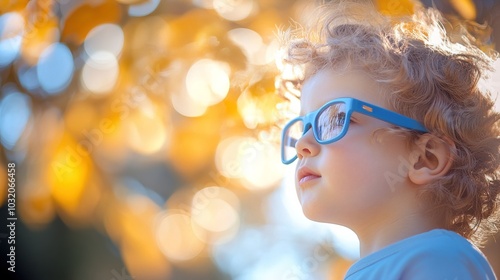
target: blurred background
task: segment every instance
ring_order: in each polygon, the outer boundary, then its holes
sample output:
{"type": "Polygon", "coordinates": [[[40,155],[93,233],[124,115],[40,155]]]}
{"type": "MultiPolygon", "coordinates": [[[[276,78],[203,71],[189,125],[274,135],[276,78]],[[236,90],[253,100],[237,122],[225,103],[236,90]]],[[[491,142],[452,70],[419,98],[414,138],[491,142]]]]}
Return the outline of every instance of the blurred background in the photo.
{"type": "MultiPolygon", "coordinates": [[[[304,218],[297,200],[290,173],[295,167],[282,165],[279,158],[279,124],[289,117],[290,103],[275,93],[277,30],[301,19],[313,1],[265,0],[0,0],[0,164],[0,220],[7,224],[7,163],[16,162],[16,279],[56,280],[205,279],[341,279],[349,266],[358,258],[358,242],[353,233],[343,227],[314,223],[304,218]]],[[[491,26],[477,33],[494,48],[500,45],[500,3],[496,1],[451,0],[417,1],[375,0],[376,7],[386,14],[398,15],[411,12],[415,4],[432,5],[444,12],[451,21],[462,20],[491,26]]],[[[500,276],[500,235],[483,250],[500,276]]],[[[6,272],[7,228],[0,228],[1,269],[6,272]]]]}

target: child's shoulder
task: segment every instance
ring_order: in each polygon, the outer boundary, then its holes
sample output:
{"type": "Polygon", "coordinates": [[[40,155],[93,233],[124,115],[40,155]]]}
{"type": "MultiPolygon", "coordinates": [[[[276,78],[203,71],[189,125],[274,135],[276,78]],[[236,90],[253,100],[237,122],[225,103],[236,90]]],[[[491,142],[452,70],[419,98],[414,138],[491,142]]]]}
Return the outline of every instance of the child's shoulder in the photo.
{"type": "Polygon", "coordinates": [[[402,242],[397,254],[400,259],[407,265],[404,268],[404,273],[411,276],[418,276],[427,279],[495,279],[491,268],[485,257],[480,250],[465,238],[454,232],[440,229],[436,229],[410,238],[402,242]]]}
{"type": "Polygon", "coordinates": [[[347,275],[346,279],[449,279],[496,279],[490,266],[483,254],[471,243],[466,239],[452,231],[437,229],[404,239],[364,258],[357,262],[350,270],[347,275]]]}
{"type": "Polygon", "coordinates": [[[401,248],[398,248],[403,252],[407,252],[409,256],[418,257],[422,257],[428,261],[433,260],[439,262],[447,261],[454,262],[464,261],[473,258],[484,258],[484,256],[479,249],[468,240],[455,232],[441,229],[437,229],[411,237],[401,243],[401,248]]]}

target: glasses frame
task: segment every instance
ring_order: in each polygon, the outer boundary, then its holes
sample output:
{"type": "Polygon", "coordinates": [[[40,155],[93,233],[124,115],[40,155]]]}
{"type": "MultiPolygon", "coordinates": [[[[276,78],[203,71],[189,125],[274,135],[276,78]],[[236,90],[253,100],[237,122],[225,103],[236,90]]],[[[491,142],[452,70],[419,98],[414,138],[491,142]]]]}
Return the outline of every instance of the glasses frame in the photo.
{"type": "MultiPolygon", "coordinates": [[[[333,143],[344,137],[348,130],[352,113],[357,112],[367,116],[372,117],[397,126],[425,133],[429,131],[420,122],[416,120],[395,112],[351,97],[345,97],[332,100],[326,103],[318,109],[305,115],[293,119],[285,125],[282,131],[281,144],[281,159],[283,164],[289,164],[293,162],[298,158],[296,154],[292,159],[288,160],[285,159],[285,132],[294,124],[298,121],[302,121],[304,124],[304,131],[302,136],[306,134],[312,126],[314,139],[321,145],[333,143]],[[345,122],[341,132],[335,137],[329,140],[324,141],[319,139],[317,128],[314,124],[316,123],[319,115],[331,105],[337,103],[344,103],[346,107],[346,111],[345,122]]],[[[296,143],[299,139],[295,139],[296,143]]]]}

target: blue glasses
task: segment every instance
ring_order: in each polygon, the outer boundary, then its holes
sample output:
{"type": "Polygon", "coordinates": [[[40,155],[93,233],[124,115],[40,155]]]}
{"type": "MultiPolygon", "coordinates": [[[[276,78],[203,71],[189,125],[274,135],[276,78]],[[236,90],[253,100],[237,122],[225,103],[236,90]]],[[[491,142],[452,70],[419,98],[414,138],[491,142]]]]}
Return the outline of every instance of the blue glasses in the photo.
{"type": "Polygon", "coordinates": [[[347,133],[352,113],[356,112],[405,128],[422,132],[429,132],[422,124],[415,120],[400,114],[368,103],[352,98],[339,98],[330,101],[317,110],[292,120],[285,126],[282,132],[281,153],[281,159],[284,164],[291,164],[297,157],[296,146],[296,142],[312,127],[314,138],[320,144],[327,144],[335,142],[339,140],[347,133]]]}

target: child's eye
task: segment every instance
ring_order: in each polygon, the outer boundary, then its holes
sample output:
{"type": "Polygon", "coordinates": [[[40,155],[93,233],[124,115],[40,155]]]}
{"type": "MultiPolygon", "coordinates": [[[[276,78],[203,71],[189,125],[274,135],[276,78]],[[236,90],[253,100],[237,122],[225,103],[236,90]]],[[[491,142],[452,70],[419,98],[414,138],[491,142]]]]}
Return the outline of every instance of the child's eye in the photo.
{"type": "MultiPolygon", "coordinates": [[[[339,113],[337,116],[335,124],[338,126],[343,126],[345,124],[346,118],[346,114],[344,113],[339,113]]],[[[350,124],[357,123],[356,119],[350,118],[349,121],[350,124]]]]}
{"type": "Polygon", "coordinates": [[[337,114],[335,125],[336,124],[338,126],[343,126],[345,122],[345,118],[346,116],[344,112],[337,114]]]}

